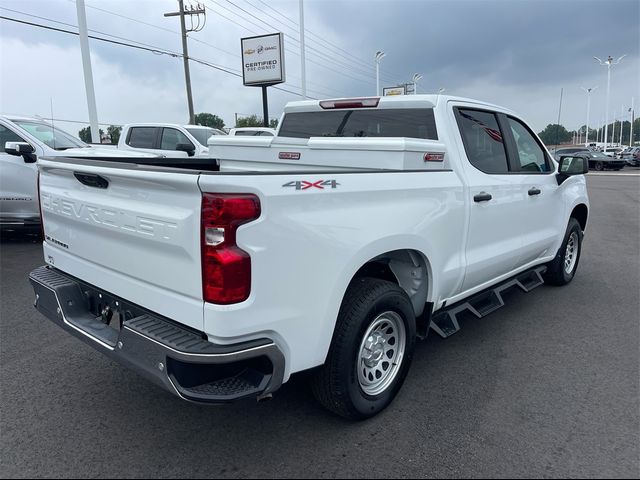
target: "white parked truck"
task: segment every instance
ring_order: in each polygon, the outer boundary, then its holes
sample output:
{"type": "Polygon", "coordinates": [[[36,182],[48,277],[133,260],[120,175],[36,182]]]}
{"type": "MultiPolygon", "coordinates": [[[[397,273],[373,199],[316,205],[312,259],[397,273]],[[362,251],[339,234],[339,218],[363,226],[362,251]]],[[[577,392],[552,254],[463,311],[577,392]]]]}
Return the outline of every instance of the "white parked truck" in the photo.
{"type": "Polygon", "coordinates": [[[460,329],[458,314],[466,310],[480,317],[503,305],[501,291],[515,286],[527,291],[543,283],[562,285],[571,281],[576,272],[589,210],[584,161],[567,155],[557,164],[531,129],[517,114],[501,107],[465,98],[419,95],[413,96],[294,102],[286,107],[276,137],[215,137],[209,141],[210,155],[221,160],[220,171],[213,165],[159,165],[152,160],[111,163],[57,158],[40,162],[40,198],[44,221],[44,255],[46,265],[30,273],[38,310],[64,329],[187,401],[215,404],[247,397],[267,398],[295,373],[312,369],[313,392],[322,405],[345,417],[359,419],[377,414],[392,401],[405,379],[417,340],[432,330],[445,338],[460,329]]]}
{"type": "Polygon", "coordinates": [[[157,123],[136,123],[124,125],[118,144],[118,149],[124,150],[148,152],[169,157],[177,157],[184,156],[200,158],[209,158],[209,152],[206,141],[212,136],[226,136],[225,131],[209,127],[198,125],[184,125],[157,123]]]}

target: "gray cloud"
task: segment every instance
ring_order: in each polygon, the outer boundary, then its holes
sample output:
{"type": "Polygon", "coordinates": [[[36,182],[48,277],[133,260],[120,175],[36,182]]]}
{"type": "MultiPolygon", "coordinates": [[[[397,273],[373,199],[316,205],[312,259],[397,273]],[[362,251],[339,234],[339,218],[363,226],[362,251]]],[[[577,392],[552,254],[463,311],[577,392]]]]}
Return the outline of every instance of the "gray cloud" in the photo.
{"type": "MultiPolygon", "coordinates": [[[[634,95],[640,105],[639,40],[640,3],[634,0],[570,1],[409,1],[305,0],[306,28],[358,58],[357,62],[309,34],[307,38],[307,74],[309,93],[316,98],[374,94],[375,88],[373,53],[380,48],[388,54],[382,62],[382,86],[409,80],[415,72],[425,75],[419,86],[421,92],[432,92],[445,86],[448,93],[471,96],[505,105],[518,111],[539,130],[556,121],[560,88],[565,87],[562,122],[570,129],[584,123],[586,101],[580,86],[601,86],[592,96],[592,126],[603,118],[606,71],[591,58],[597,56],[629,54],[613,72],[611,110],[619,111],[634,95]]],[[[87,118],[77,37],[0,21],[0,53],[4,59],[1,74],[0,111],[47,114],[49,94],[55,94],[55,104],[71,118],[87,118]],[[16,63],[30,66],[31,76],[27,83],[7,67],[16,63]],[[38,93],[22,92],[27,84],[38,93]]],[[[181,59],[90,41],[95,68],[100,70],[95,83],[100,117],[119,123],[147,120],[183,122],[187,115],[181,59]]],[[[177,18],[163,18],[163,13],[177,8],[173,0],[151,0],[131,2],[85,0],[88,4],[162,27],[158,29],[87,7],[88,28],[154,45],[172,51],[181,51],[177,18]]],[[[206,0],[209,9],[206,29],[192,35],[189,45],[191,55],[239,72],[239,38],[272,31],[255,19],[224,0],[206,0]],[[222,14],[246,28],[229,21],[222,14]]],[[[235,113],[261,113],[259,89],[242,87],[241,79],[192,62],[193,86],[196,110],[217,113],[231,124],[235,113]]],[[[287,89],[299,92],[300,70],[297,35],[287,22],[257,0],[232,0],[236,4],[290,35],[286,40],[287,89]]],[[[20,1],[4,0],[1,6],[76,25],[75,2],[34,0],[20,1]]],[[[277,115],[287,101],[300,99],[297,96],[270,89],[270,109],[277,115]]],[[[298,0],[266,2],[297,22],[298,0]]],[[[28,18],[2,9],[0,15],[28,18]]]]}

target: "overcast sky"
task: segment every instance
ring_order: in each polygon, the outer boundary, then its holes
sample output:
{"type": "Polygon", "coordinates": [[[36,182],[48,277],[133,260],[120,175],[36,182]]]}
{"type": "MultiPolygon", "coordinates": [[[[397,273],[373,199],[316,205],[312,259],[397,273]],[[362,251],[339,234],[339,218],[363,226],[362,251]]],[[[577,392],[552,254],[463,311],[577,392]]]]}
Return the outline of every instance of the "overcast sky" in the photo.
{"type": "MultiPolygon", "coordinates": [[[[424,75],[418,86],[419,93],[431,93],[444,86],[446,93],[481,99],[509,107],[521,114],[538,131],[557,121],[560,91],[564,87],[561,121],[570,131],[586,123],[586,95],[580,87],[600,87],[592,94],[591,127],[601,125],[605,114],[606,69],[592,58],[627,55],[612,71],[610,117],[620,118],[635,96],[636,113],[640,110],[640,1],[636,0],[534,0],[447,0],[304,0],[307,53],[307,94],[316,98],[375,95],[374,53],[379,49],[387,53],[381,64],[381,87],[410,81],[415,72],[424,75]]],[[[52,101],[54,118],[87,121],[88,117],[78,37],[0,19],[0,112],[50,117],[52,101]]],[[[90,39],[91,54],[99,121],[110,125],[147,121],[185,123],[188,119],[182,59],[90,39]]],[[[207,23],[201,32],[190,34],[189,56],[241,73],[240,38],[277,31],[285,32],[287,80],[281,87],[294,93],[269,89],[270,116],[279,116],[286,102],[300,99],[300,52],[298,26],[298,0],[202,0],[207,8],[207,23]]],[[[181,53],[178,17],[164,18],[163,13],[177,10],[177,0],[86,0],[88,27],[95,36],[181,53]]],[[[191,66],[195,111],[217,113],[232,127],[235,114],[262,114],[260,88],[243,87],[242,78],[192,61],[191,66]]],[[[75,0],[0,0],[0,15],[77,32],[75,0]]],[[[75,134],[81,125],[66,123],[63,127],[75,134]]]]}

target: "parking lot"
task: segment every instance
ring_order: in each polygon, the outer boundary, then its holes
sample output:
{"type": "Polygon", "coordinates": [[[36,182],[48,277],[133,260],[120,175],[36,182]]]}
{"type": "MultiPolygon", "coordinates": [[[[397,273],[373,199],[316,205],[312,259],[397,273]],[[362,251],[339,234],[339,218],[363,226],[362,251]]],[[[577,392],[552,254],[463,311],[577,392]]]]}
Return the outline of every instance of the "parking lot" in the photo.
{"type": "Polygon", "coordinates": [[[303,375],[296,376],[267,403],[246,402],[210,408],[183,403],[63,332],[35,311],[27,272],[43,263],[37,239],[17,233],[5,236],[0,245],[0,476],[5,477],[275,477],[640,477],[640,169],[628,169],[620,173],[587,175],[592,208],[580,266],[575,280],[565,288],[542,287],[529,294],[511,293],[504,308],[481,320],[468,320],[459,333],[446,340],[433,335],[418,346],[410,375],[395,402],[381,415],[362,423],[351,423],[330,414],[314,402],[303,375]]]}

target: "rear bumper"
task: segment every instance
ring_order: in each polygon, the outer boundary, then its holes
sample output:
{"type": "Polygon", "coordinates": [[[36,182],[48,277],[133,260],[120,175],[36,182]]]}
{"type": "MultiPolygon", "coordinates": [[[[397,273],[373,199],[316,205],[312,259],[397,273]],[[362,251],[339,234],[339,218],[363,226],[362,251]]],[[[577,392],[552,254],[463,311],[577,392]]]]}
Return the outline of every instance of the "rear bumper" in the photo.
{"type": "Polygon", "coordinates": [[[206,340],[204,335],[98,289],[51,267],[40,267],[30,273],[29,279],[34,289],[36,309],[54,323],[106,355],[181,398],[195,403],[225,403],[244,398],[266,396],[282,385],[285,363],[284,355],[271,339],[259,339],[232,345],[215,345],[206,340]],[[119,323],[120,329],[111,328],[100,318],[109,318],[108,311],[115,312],[110,321],[119,323]]]}

